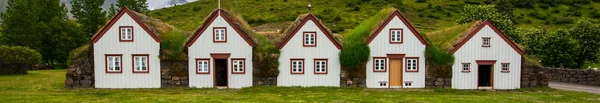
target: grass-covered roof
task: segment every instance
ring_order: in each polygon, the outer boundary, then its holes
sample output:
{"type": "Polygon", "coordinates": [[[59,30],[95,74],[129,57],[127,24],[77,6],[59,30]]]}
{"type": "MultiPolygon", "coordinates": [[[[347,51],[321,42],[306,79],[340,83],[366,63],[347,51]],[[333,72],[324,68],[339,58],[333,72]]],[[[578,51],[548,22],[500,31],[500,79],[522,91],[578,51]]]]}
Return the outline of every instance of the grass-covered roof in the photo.
{"type": "Polygon", "coordinates": [[[465,38],[479,26],[482,22],[480,21],[474,21],[472,22],[458,25],[432,32],[428,33],[427,34],[431,43],[444,49],[449,50],[453,49],[455,45],[462,41],[465,38]]]}
{"type": "Polygon", "coordinates": [[[384,23],[388,16],[392,15],[393,11],[398,10],[394,8],[386,8],[382,10],[374,16],[360,23],[357,27],[350,31],[344,34],[344,40],[345,44],[347,41],[348,43],[355,42],[362,42],[366,41],[375,30],[376,29],[384,23]]]}

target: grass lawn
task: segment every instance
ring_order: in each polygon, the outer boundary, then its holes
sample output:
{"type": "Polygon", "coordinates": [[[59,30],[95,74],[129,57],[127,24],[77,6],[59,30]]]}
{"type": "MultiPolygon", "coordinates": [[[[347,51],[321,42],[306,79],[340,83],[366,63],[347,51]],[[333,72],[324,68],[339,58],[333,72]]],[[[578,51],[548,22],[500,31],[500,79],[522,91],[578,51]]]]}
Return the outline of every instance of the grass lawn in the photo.
{"type": "Polygon", "coordinates": [[[18,75],[0,76],[0,101],[5,102],[575,102],[579,103],[590,102],[600,103],[600,95],[596,95],[588,93],[564,91],[547,88],[532,88],[509,91],[485,91],[442,89],[409,89],[395,90],[379,89],[345,88],[317,87],[311,88],[275,87],[259,87],[245,88],[240,90],[234,89],[219,90],[215,89],[184,89],[180,88],[172,89],[64,89],[63,85],[65,70],[40,70],[38,71],[31,71],[26,75],[18,75]]]}

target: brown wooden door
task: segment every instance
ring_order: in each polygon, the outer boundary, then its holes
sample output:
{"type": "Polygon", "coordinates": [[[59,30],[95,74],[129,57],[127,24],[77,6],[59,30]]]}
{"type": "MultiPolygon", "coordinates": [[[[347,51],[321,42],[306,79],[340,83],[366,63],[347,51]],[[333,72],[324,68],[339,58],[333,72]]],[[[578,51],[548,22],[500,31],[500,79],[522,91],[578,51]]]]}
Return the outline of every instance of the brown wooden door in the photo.
{"type": "Polygon", "coordinates": [[[390,65],[389,69],[390,73],[390,78],[389,76],[390,82],[390,87],[394,88],[395,87],[401,87],[402,85],[402,59],[391,59],[389,63],[390,65]]]}

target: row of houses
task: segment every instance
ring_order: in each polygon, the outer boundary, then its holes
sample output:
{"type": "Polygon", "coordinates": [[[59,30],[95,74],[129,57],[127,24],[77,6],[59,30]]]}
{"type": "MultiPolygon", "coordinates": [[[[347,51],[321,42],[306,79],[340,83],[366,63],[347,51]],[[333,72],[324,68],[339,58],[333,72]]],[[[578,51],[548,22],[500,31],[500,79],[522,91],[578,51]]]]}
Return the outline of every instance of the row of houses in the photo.
{"type": "MultiPolygon", "coordinates": [[[[96,88],[160,88],[160,65],[159,52],[161,40],[157,38],[159,34],[149,29],[146,24],[137,17],[141,14],[123,8],[111,21],[94,36],[90,42],[93,48],[95,85],[96,88]]],[[[240,88],[253,86],[253,60],[252,55],[253,49],[257,44],[249,35],[250,31],[242,29],[239,24],[230,17],[230,12],[222,9],[215,9],[207,18],[200,27],[193,34],[184,45],[188,57],[189,87],[206,88],[240,88]]],[[[385,21],[372,30],[369,38],[365,41],[370,48],[370,58],[366,65],[366,87],[371,88],[424,88],[426,75],[425,49],[429,44],[425,39],[398,10],[393,10],[385,21]]],[[[501,89],[516,89],[520,87],[520,73],[523,51],[516,46],[508,37],[497,29],[492,22],[485,20],[450,51],[456,59],[452,67],[452,88],[461,89],[482,89],[486,88],[501,89]]],[[[340,43],[318,18],[311,13],[300,16],[276,47],[281,51],[279,59],[277,86],[340,86],[341,67],[339,54],[342,48],[340,43]]]]}

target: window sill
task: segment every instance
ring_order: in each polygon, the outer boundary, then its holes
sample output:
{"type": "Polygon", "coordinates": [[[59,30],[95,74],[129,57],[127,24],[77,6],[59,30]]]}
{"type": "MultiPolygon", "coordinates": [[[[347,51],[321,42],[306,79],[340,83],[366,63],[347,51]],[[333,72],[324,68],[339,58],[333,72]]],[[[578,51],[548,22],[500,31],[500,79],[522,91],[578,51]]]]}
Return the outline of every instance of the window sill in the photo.
{"type": "Polygon", "coordinates": [[[386,72],[386,70],[375,70],[372,72],[386,72]]]}
{"type": "Polygon", "coordinates": [[[133,73],[149,73],[149,71],[133,71],[133,73]]]}
{"type": "Polygon", "coordinates": [[[245,72],[232,72],[232,74],[245,74],[245,72]]]}
{"type": "Polygon", "coordinates": [[[133,42],[133,40],[120,40],[120,42],[133,42]]]}
{"type": "Polygon", "coordinates": [[[470,73],[472,71],[462,71],[460,72],[466,73],[470,73]]]}
{"type": "Polygon", "coordinates": [[[417,70],[406,70],[406,72],[420,72],[417,70]]]}
{"type": "Polygon", "coordinates": [[[316,45],[305,45],[307,44],[303,45],[303,47],[316,47],[316,45]]]}
{"type": "Polygon", "coordinates": [[[482,45],[482,47],[492,47],[488,45],[486,45],[488,46],[482,45]]]}
{"type": "Polygon", "coordinates": [[[292,72],[291,74],[303,74],[305,73],[301,72],[296,73],[292,72]]]}
{"type": "Polygon", "coordinates": [[[500,71],[503,73],[509,73],[511,71],[500,71]]]}
{"type": "Polygon", "coordinates": [[[403,42],[390,42],[390,44],[403,44],[403,42]]]}
{"type": "Polygon", "coordinates": [[[326,73],[313,73],[316,74],[329,74],[325,72],[326,73]]]}
{"type": "Polygon", "coordinates": [[[210,72],[196,72],[196,74],[210,74],[210,72]]]}
{"type": "Polygon", "coordinates": [[[108,72],[108,70],[106,73],[119,74],[123,72],[121,71],[112,71],[108,72]]]}

